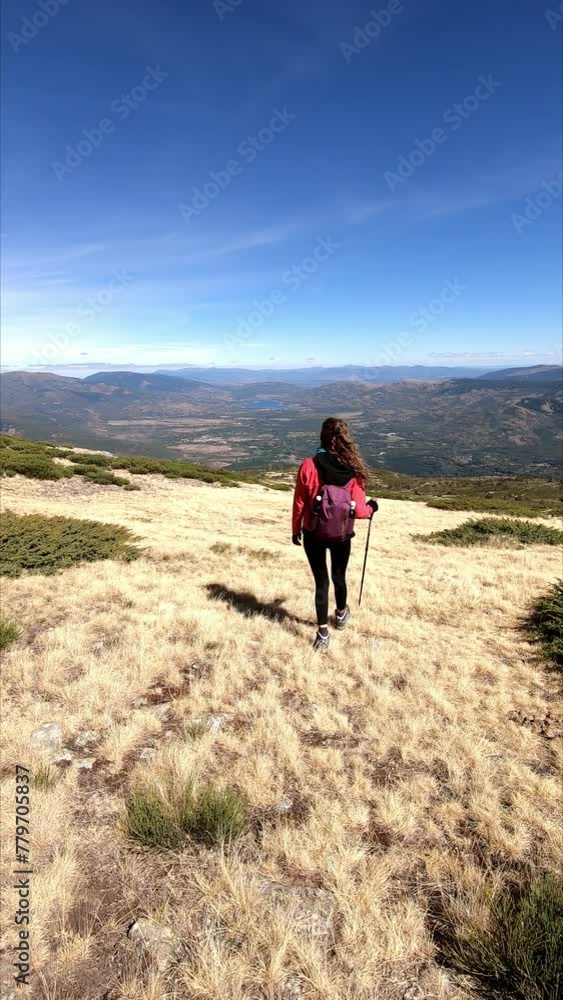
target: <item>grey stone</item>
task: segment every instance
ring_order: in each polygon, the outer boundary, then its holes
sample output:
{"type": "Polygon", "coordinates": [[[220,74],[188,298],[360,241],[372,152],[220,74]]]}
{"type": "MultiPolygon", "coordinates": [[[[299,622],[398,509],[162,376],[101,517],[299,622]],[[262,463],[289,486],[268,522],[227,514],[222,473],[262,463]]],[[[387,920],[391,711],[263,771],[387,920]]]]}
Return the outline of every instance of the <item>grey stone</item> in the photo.
{"type": "Polygon", "coordinates": [[[279,815],[285,815],[291,812],[293,808],[294,804],[292,799],[288,797],[284,797],[274,804],[273,808],[273,812],[279,815]]]}
{"type": "Polygon", "coordinates": [[[425,1000],[426,994],[418,984],[414,983],[408,986],[404,992],[402,996],[402,1000],[425,1000]]]}
{"type": "Polygon", "coordinates": [[[223,729],[228,721],[229,715],[218,713],[188,720],[186,724],[189,727],[201,727],[201,728],[211,732],[217,732],[223,729]]]}
{"type": "Polygon", "coordinates": [[[304,981],[298,976],[290,976],[285,979],[280,986],[279,995],[279,1000],[301,1000],[304,993],[304,981]]]}
{"type": "Polygon", "coordinates": [[[77,747],[82,749],[97,743],[99,739],[99,734],[93,731],[88,731],[88,730],[79,734],[75,737],[74,742],[77,747]]]}
{"type": "Polygon", "coordinates": [[[224,728],[228,720],[228,716],[224,714],[212,714],[207,717],[207,725],[208,729],[212,732],[217,732],[224,728]]]}
{"type": "Polygon", "coordinates": [[[96,757],[86,757],[84,758],[76,759],[74,762],[74,766],[79,770],[92,770],[94,765],[96,762],[96,757]]]}
{"type": "Polygon", "coordinates": [[[153,748],[149,747],[144,747],[139,755],[139,761],[147,763],[151,762],[157,755],[157,751],[153,748]]]}
{"type": "Polygon", "coordinates": [[[171,702],[165,702],[149,706],[148,709],[151,715],[159,721],[163,721],[167,719],[171,710],[171,702]]]}
{"type": "Polygon", "coordinates": [[[54,753],[62,748],[62,730],[59,724],[55,722],[48,722],[43,724],[31,734],[31,746],[36,749],[44,750],[50,753],[54,753]]]}
{"type": "Polygon", "coordinates": [[[61,752],[51,757],[52,764],[58,766],[63,767],[67,767],[72,764],[74,759],[72,753],[68,749],[64,748],[61,752]]]}
{"type": "Polygon", "coordinates": [[[149,918],[140,918],[129,927],[128,936],[135,946],[154,963],[160,972],[166,972],[172,963],[178,959],[182,952],[182,944],[175,934],[168,928],[162,926],[149,918]]]}

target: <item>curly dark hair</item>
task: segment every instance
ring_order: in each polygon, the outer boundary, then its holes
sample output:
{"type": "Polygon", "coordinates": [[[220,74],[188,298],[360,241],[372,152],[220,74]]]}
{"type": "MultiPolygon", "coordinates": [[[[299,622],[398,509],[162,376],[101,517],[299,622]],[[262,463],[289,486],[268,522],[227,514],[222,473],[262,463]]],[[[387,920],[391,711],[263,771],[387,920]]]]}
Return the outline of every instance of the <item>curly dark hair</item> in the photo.
{"type": "Polygon", "coordinates": [[[351,428],[344,420],[330,416],[323,423],[320,436],[322,447],[330,454],[343,464],[353,468],[356,478],[365,487],[369,477],[369,471],[352,436],[351,428]]]}

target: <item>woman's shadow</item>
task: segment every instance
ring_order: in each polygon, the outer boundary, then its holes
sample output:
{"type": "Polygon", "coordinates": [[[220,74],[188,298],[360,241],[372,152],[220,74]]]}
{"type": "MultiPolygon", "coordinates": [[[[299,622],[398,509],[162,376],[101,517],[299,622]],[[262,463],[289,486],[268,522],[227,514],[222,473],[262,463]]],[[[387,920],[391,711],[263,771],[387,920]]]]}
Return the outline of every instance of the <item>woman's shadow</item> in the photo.
{"type": "Polygon", "coordinates": [[[290,630],[298,634],[298,629],[294,628],[296,624],[311,625],[311,622],[293,614],[283,607],[286,597],[278,598],[268,603],[261,601],[251,592],[238,592],[218,583],[210,583],[206,587],[208,593],[211,598],[222,601],[232,607],[242,615],[248,618],[255,616],[260,616],[269,620],[288,626],[290,630]]]}

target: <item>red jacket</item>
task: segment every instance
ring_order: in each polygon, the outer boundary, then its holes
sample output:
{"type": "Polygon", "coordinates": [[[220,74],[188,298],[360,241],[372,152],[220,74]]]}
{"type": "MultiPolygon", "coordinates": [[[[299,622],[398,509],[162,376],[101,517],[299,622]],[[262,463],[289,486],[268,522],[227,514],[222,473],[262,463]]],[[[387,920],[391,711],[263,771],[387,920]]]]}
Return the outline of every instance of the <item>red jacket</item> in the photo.
{"type": "MultiPolygon", "coordinates": [[[[321,485],[316,465],[312,458],[308,458],[303,461],[298,472],[293,501],[292,530],[292,535],[299,535],[302,529],[309,530],[312,507],[321,485]]],[[[373,513],[372,507],[367,505],[365,490],[354,476],[349,482],[352,500],[356,501],[355,516],[360,519],[370,519],[373,513]]]]}

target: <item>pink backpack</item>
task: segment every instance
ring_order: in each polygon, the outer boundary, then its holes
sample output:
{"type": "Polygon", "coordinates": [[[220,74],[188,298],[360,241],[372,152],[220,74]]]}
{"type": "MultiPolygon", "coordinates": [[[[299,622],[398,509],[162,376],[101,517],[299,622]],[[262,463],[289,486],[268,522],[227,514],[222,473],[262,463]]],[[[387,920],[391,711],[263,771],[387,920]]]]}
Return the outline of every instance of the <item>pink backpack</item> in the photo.
{"type": "Polygon", "coordinates": [[[310,522],[310,529],[319,541],[333,542],[344,541],[351,537],[354,532],[355,516],[354,512],[355,504],[351,497],[351,487],[349,483],[345,488],[332,485],[321,485],[313,504],[310,522]]]}

